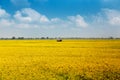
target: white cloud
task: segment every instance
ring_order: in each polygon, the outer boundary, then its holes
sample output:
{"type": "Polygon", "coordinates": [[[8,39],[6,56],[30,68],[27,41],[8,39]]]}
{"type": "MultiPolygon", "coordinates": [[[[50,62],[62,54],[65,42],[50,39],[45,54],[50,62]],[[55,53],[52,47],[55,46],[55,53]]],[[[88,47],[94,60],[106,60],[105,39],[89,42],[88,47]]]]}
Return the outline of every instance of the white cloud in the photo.
{"type": "Polygon", "coordinates": [[[70,19],[63,20],[59,18],[53,18],[49,19],[44,15],[43,15],[36,11],[30,8],[25,8],[21,10],[16,12],[14,16],[15,22],[18,22],[16,23],[21,25],[19,26],[23,25],[22,26],[27,25],[28,28],[28,25],[26,24],[30,24],[29,26],[31,27],[31,23],[32,24],[35,24],[33,25],[32,26],[37,25],[41,26],[40,27],[44,26],[45,28],[47,25],[48,28],[52,28],[50,27],[54,28],[59,26],[60,27],[67,27],[71,26],[76,27],[87,27],[88,25],[85,21],[83,17],[79,15],[73,16],[69,16],[68,18],[70,19]],[[24,22],[24,25],[23,24],[24,22]]]}
{"type": "Polygon", "coordinates": [[[0,32],[0,36],[5,35],[9,35],[8,38],[11,34],[11,36],[18,34],[18,36],[21,36],[21,34],[30,36],[35,35],[33,36],[45,34],[48,36],[51,35],[57,36],[60,35],[65,36],[63,35],[70,36],[79,36],[79,35],[84,37],[87,36],[87,37],[92,36],[107,36],[112,35],[119,36],[120,31],[120,27],[107,27],[110,26],[120,26],[120,11],[116,10],[108,9],[104,9],[100,12],[94,16],[92,20],[88,15],[88,19],[89,23],[87,23],[83,17],[79,15],[71,16],[67,16],[69,17],[65,19],[57,18],[59,17],[48,19],[49,18],[42,14],[41,14],[33,9],[29,8],[25,8],[21,10],[15,11],[17,12],[13,15],[8,14],[5,10],[0,8],[0,29],[2,29],[2,32],[0,32]],[[86,27],[88,28],[83,28],[86,27]],[[24,29],[25,28],[27,29],[24,29]],[[5,34],[4,33],[5,31],[5,34]],[[8,32],[10,33],[7,33],[8,32]]]}
{"type": "Polygon", "coordinates": [[[14,23],[14,21],[9,20],[5,19],[1,19],[0,22],[0,27],[11,27],[14,23]]]}
{"type": "Polygon", "coordinates": [[[15,19],[21,22],[39,22],[37,23],[49,22],[49,20],[46,16],[41,14],[34,10],[30,8],[25,8],[20,11],[17,11],[15,15],[14,16],[15,19]]]}
{"type": "Polygon", "coordinates": [[[14,22],[10,20],[10,14],[5,11],[4,9],[0,8],[0,27],[4,27],[11,26],[13,23],[14,22]]]}
{"type": "Polygon", "coordinates": [[[101,12],[100,12],[97,14],[93,16],[92,17],[92,24],[95,25],[93,24],[97,25],[101,26],[99,25],[104,26],[120,26],[120,11],[112,9],[102,9],[101,12]]]}
{"type": "Polygon", "coordinates": [[[48,29],[49,28],[56,28],[60,27],[58,28],[62,27],[60,28],[71,27],[87,27],[88,25],[85,21],[83,17],[79,15],[73,16],[69,16],[67,20],[67,17],[66,20],[62,20],[62,19],[55,17],[57,18],[53,18],[49,19],[44,15],[41,14],[35,10],[30,8],[24,8],[21,10],[16,11],[16,13],[10,17],[9,18],[9,14],[3,9],[0,9],[0,17],[1,15],[2,19],[0,19],[0,24],[2,24],[2,26],[10,26],[22,28],[37,27],[42,27],[42,28],[44,27],[48,29]],[[7,18],[3,20],[3,16],[7,18]]]}
{"type": "Polygon", "coordinates": [[[40,15],[39,18],[40,18],[40,22],[49,22],[49,20],[46,16],[42,15],[40,15]]]}
{"type": "Polygon", "coordinates": [[[7,13],[4,9],[0,8],[0,18],[6,18],[10,16],[11,15],[7,13]]]}
{"type": "Polygon", "coordinates": [[[70,21],[76,25],[76,26],[81,27],[87,27],[88,25],[82,16],[78,15],[76,16],[70,16],[68,17],[70,21]]]}
{"type": "Polygon", "coordinates": [[[21,22],[31,22],[33,20],[31,18],[27,16],[25,17],[23,17],[21,12],[19,11],[18,10],[14,16],[15,19],[21,22]]]}
{"type": "Polygon", "coordinates": [[[29,24],[23,23],[19,23],[14,26],[17,26],[19,28],[30,28],[32,26],[29,24]]]}
{"type": "Polygon", "coordinates": [[[15,27],[19,27],[21,26],[26,28],[31,27],[46,27],[51,28],[49,27],[55,28],[62,27],[66,28],[64,27],[70,27],[68,28],[72,27],[73,28],[78,27],[76,28],[85,27],[89,27],[92,25],[90,24],[95,25],[99,25],[114,26],[120,26],[120,11],[116,10],[108,9],[104,9],[99,13],[92,18],[94,18],[89,25],[85,20],[84,17],[83,17],[79,15],[73,16],[69,16],[64,20],[61,19],[56,17],[56,18],[47,19],[49,18],[47,17],[46,16],[41,14],[33,9],[29,8],[23,8],[22,10],[16,11],[16,13],[12,16],[10,18],[10,14],[8,14],[5,10],[0,8],[0,15],[1,19],[0,20],[0,24],[3,26],[11,26],[11,25],[15,27]]]}
{"type": "Polygon", "coordinates": [[[58,18],[57,18],[53,18],[52,17],[51,22],[58,22],[62,20],[58,18]]]}
{"type": "Polygon", "coordinates": [[[108,20],[108,23],[115,26],[120,26],[120,11],[109,9],[105,9],[102,11],[104,11],[108,20]]]}

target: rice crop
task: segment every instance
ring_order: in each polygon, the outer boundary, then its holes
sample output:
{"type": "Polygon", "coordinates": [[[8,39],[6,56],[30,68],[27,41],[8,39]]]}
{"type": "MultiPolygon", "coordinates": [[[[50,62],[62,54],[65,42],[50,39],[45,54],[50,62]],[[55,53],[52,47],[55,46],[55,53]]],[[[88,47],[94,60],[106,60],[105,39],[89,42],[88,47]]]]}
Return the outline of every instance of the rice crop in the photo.
{"type": "Polygon", "coordinates": [[[120,40],[64,40],[61,42],[56,42],[56,40],[0,40],[0,80],[119,80],[120,78],[120,40]]]}

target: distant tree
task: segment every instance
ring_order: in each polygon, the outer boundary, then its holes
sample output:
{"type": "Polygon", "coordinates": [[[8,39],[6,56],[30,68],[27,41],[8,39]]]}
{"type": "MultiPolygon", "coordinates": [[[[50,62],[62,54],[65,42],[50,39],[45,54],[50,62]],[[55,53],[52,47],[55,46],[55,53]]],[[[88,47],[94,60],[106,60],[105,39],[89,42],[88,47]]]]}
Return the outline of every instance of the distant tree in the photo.
{"type": "Polygon", "coordinates": [[[18,37],[18,39],[24,39],[24,37],[18,37]]]}
{"type": "Polygon", "coordinates": [[[45,39],[45,37],[41,37],[41,39],[45,39]]]}
{"type": "Polygon", "coordinates": [[[16,39],[14,35],[12,38],[12,39],[16,39]]]}
{"type": "Polygon", "coordinates": [[[112,37],[112,36],[108,38],[110,39],[115,39],[112,37]]]}
{"type": "Polygon", "coordinates": [[[49,39],[49,37],[46,37],[46,39],[49,39]]]}

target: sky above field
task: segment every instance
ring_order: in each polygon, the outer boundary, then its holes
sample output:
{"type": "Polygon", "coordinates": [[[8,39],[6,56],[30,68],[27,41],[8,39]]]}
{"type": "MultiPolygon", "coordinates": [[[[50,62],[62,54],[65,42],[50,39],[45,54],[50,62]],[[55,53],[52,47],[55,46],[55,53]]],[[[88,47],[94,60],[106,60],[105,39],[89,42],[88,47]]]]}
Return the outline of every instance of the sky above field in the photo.
{"type": "Polygon", "coordinates": [[[10,37],[14,36],[19,37],[65,37],[111,37],[120,37],[120,0],[0,0],[0,37],[10,37]]]}

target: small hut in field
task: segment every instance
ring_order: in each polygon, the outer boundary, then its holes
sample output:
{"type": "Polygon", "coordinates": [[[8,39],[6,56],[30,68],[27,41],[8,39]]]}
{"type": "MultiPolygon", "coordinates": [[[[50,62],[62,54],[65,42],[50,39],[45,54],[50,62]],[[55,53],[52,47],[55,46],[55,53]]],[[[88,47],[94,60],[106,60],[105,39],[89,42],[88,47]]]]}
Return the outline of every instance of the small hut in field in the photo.
{"type": "Polygon", "coordinates": [[[57,42],[62,42],[62,40],[63,39],[59,38],[58,37],[57,42]]]}

